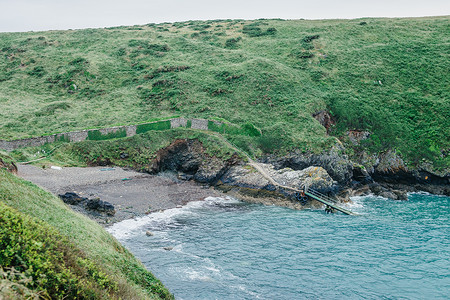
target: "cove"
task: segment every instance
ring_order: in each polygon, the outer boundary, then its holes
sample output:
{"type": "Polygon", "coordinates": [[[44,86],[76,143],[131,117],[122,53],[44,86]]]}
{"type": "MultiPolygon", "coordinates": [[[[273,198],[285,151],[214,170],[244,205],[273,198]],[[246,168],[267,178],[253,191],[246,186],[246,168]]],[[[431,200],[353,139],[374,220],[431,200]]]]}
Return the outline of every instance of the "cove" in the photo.
{"type": "Polygon", "coordinates": [[[211,197],[201,202],[191,202],[187,206],[158,213],[134,220],[124,221],[111,226],[108,230],[147,266],[169,289],[177,299],[409,299],[445,299],[450,292],[450,263],[449,197],[410,193],[408,201],[394,201],[379,197],[370,196],[353,198],[353,204],[347,207],[362,215],[357,217],[340,214],[327,214],[321,210],[307,210],[299,211],[278,207],[244,203],[232,198],[211,197]],[[154,236],[146,236],[146,231],[151,231],[154,236]]]}

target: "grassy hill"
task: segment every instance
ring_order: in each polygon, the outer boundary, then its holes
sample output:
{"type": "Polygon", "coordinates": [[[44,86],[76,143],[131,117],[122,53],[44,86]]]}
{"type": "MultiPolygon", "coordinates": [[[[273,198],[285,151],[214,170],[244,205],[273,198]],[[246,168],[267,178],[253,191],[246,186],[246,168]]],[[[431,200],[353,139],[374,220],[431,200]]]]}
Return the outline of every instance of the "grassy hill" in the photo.
{"type": "Polygon", "coordinates": [[[39,296],[43,299],[173,299],[167,290],[142,264],[108,233],[95,222],[71,210],[60,199],[32,184],[15,176],[0,167],[0,299],[34,299],[39,296]]]}
{"type": "Polygon", "coordinates": [[[367,130],[373,134],[362,146],[373,153],[395,148],[410,164],[419,164],[424,160],[432,162],[436,168],[450,167],[448,155],[450,149],[449,42],[450,16],[425,18],[336,20],[309,21],[305,20],[232,20],[198,21],[97,29],[0,34],[0,139],[13,139],[64,131],[122,124],[133,124],[151,119],[178,115],[192,117],[224,119],[239,126],[249,122],[262,131],[262,137],[230,136],[235,144],[244,147],[257,156],[267,152],[284,153],[289,150],[320,151],[329,147],[339,138],[345,143],[347,130],[367,130]],[[311,115],[323,109],[329,110],[336,121],[330,135],[311,115]]]}

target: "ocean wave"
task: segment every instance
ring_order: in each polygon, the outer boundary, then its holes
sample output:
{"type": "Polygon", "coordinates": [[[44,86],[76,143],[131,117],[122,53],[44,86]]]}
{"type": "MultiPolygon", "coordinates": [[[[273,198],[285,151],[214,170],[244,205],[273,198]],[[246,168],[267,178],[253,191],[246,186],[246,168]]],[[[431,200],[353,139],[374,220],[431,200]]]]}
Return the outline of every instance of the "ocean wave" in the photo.
{"type": "Polygon", "coordinates": [[[201,201],[192,201],[182,207],[169,209],[149,214],[149,215],[132,219],[125,220],[117,223],[108,228],[106,230],[119,240],[125,239],[142,233],[143,230],[149,227],[156,228],[165,228],[170,225],[176,225],[176,218],[182,215],[194,214],[196,209],[208,207],[226,207],[240,202],[240,201],[231,197],[208,197],[201,201]]]}

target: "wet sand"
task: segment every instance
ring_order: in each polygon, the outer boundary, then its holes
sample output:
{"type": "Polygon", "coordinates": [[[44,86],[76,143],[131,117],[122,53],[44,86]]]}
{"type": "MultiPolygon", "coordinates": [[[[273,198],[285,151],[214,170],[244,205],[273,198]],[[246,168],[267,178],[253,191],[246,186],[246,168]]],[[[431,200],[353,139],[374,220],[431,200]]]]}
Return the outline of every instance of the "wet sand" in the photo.
{"type": "Polygon", "coordinates": [[[224,196],[219,192],[207,186],[203,186],[191,181],[182,181],[177,179],[174,173],[165,173],[156,176],[116,167],[112,169],[107,167],[91,167],[87,168],[69,167],[59,170],[48,168],[44,169],[30,165],[19,165],[18,170],[18,175],[23,178],[32,182],[56,195],[68,192],[73,192],[83,197],[92,198],[99,198],[114,205],[116,213],[113,217],[89,212],[77,206],[68,205],[73,209],[87,215],[101,224],[105,225],[157,211],[173,208],[184,205],[191,201],[200,201],[210,196],[224,196]]]}

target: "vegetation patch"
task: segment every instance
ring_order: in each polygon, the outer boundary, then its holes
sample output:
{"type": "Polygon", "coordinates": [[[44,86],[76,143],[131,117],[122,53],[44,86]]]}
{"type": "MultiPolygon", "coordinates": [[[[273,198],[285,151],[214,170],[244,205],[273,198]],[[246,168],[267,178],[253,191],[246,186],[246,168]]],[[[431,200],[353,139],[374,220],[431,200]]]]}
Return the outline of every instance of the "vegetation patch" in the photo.
{"type": "Polygon", "coordinates": [[[223,118],[240,127],[249,121],[262,131],[262,136],[231,135],[235,143],[250,143],[249,149],[260,156],[267,150],[279,153],[295,150],[325,151],[339,139],[348,147],[353,147],[346,137],[348,130],[370,131],[373,135],[359,147],[374,154],[390,149],[396,151],[411,167],[426,164],[440,169],[450,168],[448,155],[449,143],[448,67],[445,49],[449,17],[347,20],[230,20],[194,21],[101,29],[0,34],[0,139],[11,139],[91,128],[111,127],[118,123],[133,124],[175,113],[189,117],[209,119],[213,116],[223,118]],[[326,108],[338,122],[328,131],[310,115],[326,108]],[[66,102],[71,108],[57,108],[52,115],[45,108],[55,102],[66,102]],[[272,147],[267,146],[273,127],[280,126],[272,147]],[[141,27],[145,30],[127,30],[141,27]],[[69,111],[73,118],[66,118],[69,111]]]}
{"type": "Polygon", "coordinates": [[[43,116],[47,116],[55,114],[56,111],[61,110],[66,110],[70,108],[72,106],[68,103],[63,101],[59,102],[55,102],[48,105],[44,107],[35,113],[36,116],[38,117],[43,116]]]}
{"type": "Polygon", "coordinates": [[[225,44],[225,48],[233,49],[237,49],[239,47],[238,43],[243,39],[240,37],[236,37],[238,38],[231,38],[226,40],[225,44]]]}
{"type": "Polygon", "coordinates": [[[121,138],[126,137],[126,129],[122,128],[123,129],[119,129],[113,132],[105,133],[107,134],[102,134],[100,130],[92,130],[88,131],[88,140],[106,140],[110,139],[121,138]]]}
{"type": "Polygon", "coordinates": [[[242,31],[242,32],[250,37],[254,37],[269,36],[274,35],[277,33],[277,29],[273,27],[270,27],[265,30],[258,26],[259,24],[257,23],[253,23],[255,24],[244,25],[242,31]]]}
{"type": "Polygon", "coordinates": [[[118,284],[111,279],[101,268],[88,259],[84,253],[69,240],[49,225],[22,214],[0,202],[0,264],[3,268],[16,270],[27,277],[31,277],[31,281],[24,285],[34,291],[42,297],[53,299],[74,298],[89,299],[87,298],[105,299],[116,298],[112,296],[118,289],[118,284]]]}
{"type": "Polygon", "coordinates": [[[261,131],[258,129],[252,124],[248,122],[239,127],[239,126],[232,125],[227,123],[223,123],[219,124],[213,121],[208,121],[208,130],[214,131],[217,132],[224,134],[239,135],[245,135],[253,137],[261,136],[261,131]]]}
{"type": "MultiPolygon", "coordinates": [[[[93,221],[72,211],[60,199],[29,182],[19,178],[3,170],[0,170],[0,264],[9,277],[7,281],[1,280],[2,285],[5,281],[9,286],[16,285],[25,293],[25,288],[45,299],[173,299],[173,297],[155,277],[106,231],[93,221]]],[[[110,141],[88,141],[92,143],[101,143],[110,141]]],[[[73,144],[66,144],[62,147],[69,147],[73,144]]]]}
{"type": "Polygon", "coordinates": [[[144,133],[151,130],[167,130],[171,128],[171,125],[170,120],[166,120],[168,121],[164,121],[146,124],[137,125],[136,132],[137,134],[144,133]]]}

